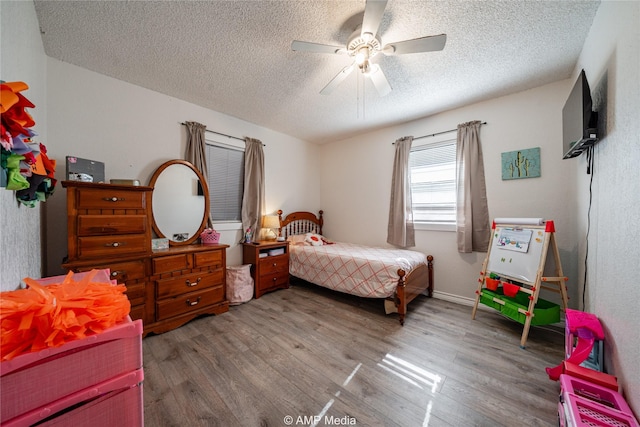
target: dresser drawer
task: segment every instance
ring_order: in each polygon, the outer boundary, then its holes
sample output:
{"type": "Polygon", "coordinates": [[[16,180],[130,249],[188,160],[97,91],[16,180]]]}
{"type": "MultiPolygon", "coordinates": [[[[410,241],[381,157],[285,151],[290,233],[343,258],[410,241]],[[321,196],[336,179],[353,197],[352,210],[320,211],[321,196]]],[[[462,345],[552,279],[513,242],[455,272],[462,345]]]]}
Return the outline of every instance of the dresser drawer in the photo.
{"type": "Polygon", "coordinates": [[[129,254],[137,254],[146,252],[149,248],[150,244],[144,234],[138,235],[130,235],[101,236],[91,237],[78,237],[78,251],[79,257],[86,258],[106,257],[129,254]]]}
{"type": "Polygon", "coordinates": [[[222,265],[222,261],[223,255],[222,250],[217,250],[213,251],[194,253],[194,267],[199,267],[197,268],[208,266],[220,267],[222,265]]]}
{"type": "Polygon", "coordinates": [[[114,189],[93,189],[90,191],[79,191],[77,194],[77,209],[142,209],[146,208],[145,201],[145,193],[141,191],[130,191],[114,189]]]}
{"type": "Polygon", "coordinates": [[[131,308],[129,316],[130,316],[132,320],[136,320],[139,319],[143,320],[144,323],[145,319],[145,309],[144,305],[138,305],[136,306],[132,305],[131,308]]]}
{"type": "Polygon", "coordinates": [[[145,289],[145,282],[136,283],[131,285],[126,285],[127,290],[126,294],[132,306],[139,304],[144,304],[146,296],[145,289]]]}
{"type": "Polygon", "coordinates": [[[274,287],[288,284],[289,280],[289,273],[279,272],[275,272],[273,273],[261,275],[260,280],[260,287],[263,289],[268,289],[274,287]]]}
{"type": "Polygon", "coordinates": [[[146,215],[78,215],[78,236],[104,235],[121,234],[140,234],[145,233],[146,229],[147,219],[146,215]]]}
{"type": "Polygon", "coordinates": [[[89,266],[84,266],[73,269],[79,272],[84,271],[89,271],[95,269],[109,269],[111,279],[116,280],[119,284],[134,280],[145,278],[145,265],[144,260],[140,260],[135,260],[122,262],[98,264],[92,264],[89,266]]]}
{"type": "Polygon", "coordinates": [[[260,275],[275,273],[276,272],[288,272],[288,254],[283,256],[272,256],[260,259],[259,261],[260,265],[260,275]]]}
{"type": "Polygon", "coordinates": [[[128,261],[124,262],[107,264],[106,267],[110,269],[111,273],[111,278],[117,280],[119,283],[145,278],[145,265],[144,260],[135,260],[133,261],[128,261]]]}
{"type": "Polygon", "coordinates": [[[156,309],[157,321],[173,318],[172,317],[198,310],[201,308],[224,301],[224,286],[218,286],[200,291],[192,292],[178,297],[170,298],[157,302],[156,309]]]}
{"type": "Polygon", "coordinates": [[[177,255],[165,256],[152,259],[152,266],[153,274],[159,274],[177,271],[186,269],[191,268],[192,259],[190,254],[179,254],[177,255]]]}
{"type": "Polygon", "coordinates": [[[185,274],[178,277],[158,280],[156,283],[156,296],[158,299],[175,296],[203,289],[222,285],[223,281],[223,270],[220,269],[211,273],[197,273],[185,274]]]}

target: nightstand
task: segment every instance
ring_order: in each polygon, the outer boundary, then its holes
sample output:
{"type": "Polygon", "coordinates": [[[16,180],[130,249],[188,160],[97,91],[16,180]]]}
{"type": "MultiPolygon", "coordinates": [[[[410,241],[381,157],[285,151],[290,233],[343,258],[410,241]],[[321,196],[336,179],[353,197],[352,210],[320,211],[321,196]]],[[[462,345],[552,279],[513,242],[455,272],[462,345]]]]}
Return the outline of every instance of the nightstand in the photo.
{"type": "Polygon", "coordinates": [[[267,241],[259,241],[250,243],[243,243],[243,264],[251,264],[251,273],[254,280],[254,296],[256,299],[268,292],[278,289],[289,288],[289,242],[267,241]]]}

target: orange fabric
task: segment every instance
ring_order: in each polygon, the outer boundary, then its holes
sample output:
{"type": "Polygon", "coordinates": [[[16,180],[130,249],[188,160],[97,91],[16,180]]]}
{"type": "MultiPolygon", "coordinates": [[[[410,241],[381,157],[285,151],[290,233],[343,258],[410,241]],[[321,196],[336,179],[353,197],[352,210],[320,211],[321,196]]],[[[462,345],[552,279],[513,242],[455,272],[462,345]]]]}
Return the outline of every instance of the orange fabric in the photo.
{"type": "Polygon", "coordinates": [[[125,294],[126,289],[125,285],[114,285],[108,282],[93,282],[96,270],[75,281],[72,273],[67,274],[62,282],[43,286],[33,279],[24,278],[28,288],[0,293],[0,336],[1,340],[0,353],[2,361],[9,360],[21,354],[59,346],[67,342],[101,332],[124,320],[130,311],[130,303],[125,294]]]}

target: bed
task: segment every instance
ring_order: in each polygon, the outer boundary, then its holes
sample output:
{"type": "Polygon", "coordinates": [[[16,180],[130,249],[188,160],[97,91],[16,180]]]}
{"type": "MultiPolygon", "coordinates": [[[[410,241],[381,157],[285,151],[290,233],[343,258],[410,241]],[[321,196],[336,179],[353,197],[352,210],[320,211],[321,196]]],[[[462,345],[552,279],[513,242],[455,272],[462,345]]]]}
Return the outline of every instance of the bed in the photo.
{"type": "Polygon", "coordinates": [[[313,212],[296,211],[282,218],[283,211],[279,209],[278,214],[280,221],[280,236],[290,242],[289,249],[289,272],[292,277],[337,291],[361,297],[384,299],[387,312],[398,312],[400,324],[404,324],[408,304],[422,293],[432,298],[433,288],[433,256],[414,251],[390,248],[379,248],[349,243],[328,241],[322,234],[323,210],[319,211],[318,217],[313,212]]]}

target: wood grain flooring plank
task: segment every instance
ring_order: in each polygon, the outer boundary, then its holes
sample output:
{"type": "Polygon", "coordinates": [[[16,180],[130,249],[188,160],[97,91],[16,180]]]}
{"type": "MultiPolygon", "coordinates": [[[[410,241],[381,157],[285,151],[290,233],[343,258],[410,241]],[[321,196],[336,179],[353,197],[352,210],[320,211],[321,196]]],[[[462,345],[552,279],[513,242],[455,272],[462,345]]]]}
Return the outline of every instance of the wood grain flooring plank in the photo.
{"type": "Polygon", "coordinates": [[[544,367],[558,365],[564,354],[562,328],[531,328],[526,350],[518,347],[523,326],[489,310],[483,310],[471,321],[471,308],[442,300],[419,297],[411,303],[405,326],[399,326],[396,314],[385,315],[382,301],[352,297],[307,285],[295,285],[288,289],[266,294],[259,299],[232,308],[225,314],[197,319],[174,331],[146,337],[143,342],[145,375],[144,396],[146,425],[163,426],[191,425],[222,426],[284,426],[284,417],[318,417],[316,426],[340,419],[354,419],[358,426],[477,426],[554,425],[557,421],[556,413],[558,385],[547,378],[544,367]]]}

